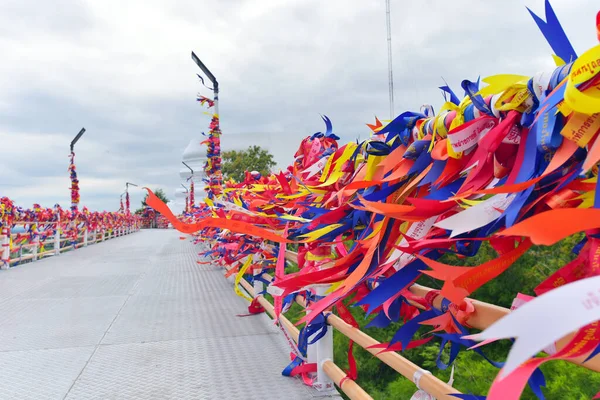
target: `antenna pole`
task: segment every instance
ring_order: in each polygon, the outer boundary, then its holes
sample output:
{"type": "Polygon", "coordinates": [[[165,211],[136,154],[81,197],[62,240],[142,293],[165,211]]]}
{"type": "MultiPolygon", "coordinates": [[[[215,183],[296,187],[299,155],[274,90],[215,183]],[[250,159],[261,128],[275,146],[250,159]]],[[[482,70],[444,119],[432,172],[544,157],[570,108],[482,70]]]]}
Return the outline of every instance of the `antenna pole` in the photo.
{"type": "Polygon", "coordinates": [[[390,8],[390,0],[386,0],[386,16],[387,36],[388,58],[388,69],[389,91],[389,99],[390,115],[390,119],[393,120],[394,116],[394,91],[393,78],[392,55],[391,28],[391,24],[390,15],[391,15],[390,8]]]}

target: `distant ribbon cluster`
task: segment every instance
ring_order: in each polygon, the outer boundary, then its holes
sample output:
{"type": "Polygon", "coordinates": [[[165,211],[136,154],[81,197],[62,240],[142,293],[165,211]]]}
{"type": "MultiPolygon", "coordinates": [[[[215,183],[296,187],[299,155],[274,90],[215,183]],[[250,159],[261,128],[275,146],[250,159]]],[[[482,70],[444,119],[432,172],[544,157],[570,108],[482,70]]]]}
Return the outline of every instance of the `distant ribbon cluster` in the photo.
{"type": "Polygon", "coordinates": [[[25,232],[18,232],[10,245],[11,247],[43,241],[48,237],[54,235],[58,232],[73,244],[77,242],[77,238],[80,230],[86,228],[90,231],[103,231],[111,233],[116,229],[132,227],[138,223],[140,217],[124,212],[91,212],[85,207],[81,210],[74,211],[70,209],[64,209],[57,204],[52,208],[44,208],[35,203],[32,208],[28,209],[17,206],[7,197],[1,197],[0,202],[0,229],[9,234],[17,223],[25,226],[25,232]]]}
{"type": "MultiPolygon", "coordinates": [[[[327,116],[323,118],[327,129],[304,139],[295,155],[295,161],[285,172],[257,178],[247,174],[244,182],[226,181],[223,189],[177,218],[151,192],[147,203],[168,218],[175,228],[211,245],[205,256],[212,256],[217,263],[234,267],[230,273],[249,274],[258,280],[266,269],[275,269],[268,291],[274,296],[276,313],[281,313],[294,295],[320,284],[331,285],[327,296],[310,298],[304,331],[316,332],[323,325],[323,314],[335,307],[342,316],[345,302],[362,308],[375,317],[369,325],[383,327],[400,320],[402,324],[386,347],[397,352],[419,345],[436,336],[441,340],[440,356],[444,346],[450,346],[450,361],[444,365],[438,356],[438,366],[443,369],[451,365],[461,348],[472,348],[480,340],[517,338],[506,364],[487,360],[502,369],[488,393],[488,400],[517,400],[527,382],[539,397],[544,379],[538,367],[547,360],[595,356],[600,350],[600,284],[596,276],[600,275],[600,191],[598,183],[598,164],[600,160],[600,45],[578,56],[567,39],[550,5],[546,5],[546,20],[533,16],[555,53],[556,68],[532,76],[496,75],[478,81],[462,81],[463,98],[447,85],[440,88],[448,100],[435,115],[431,106],[416,112],[404,112],[385,125],[376,119],[370,140],[341,145],[327,116]],[[586,235],[573,251],[578,257],[538,285],[537,296],[483,332],[472,336],[467,321],[475,309],[467,296],[504,272],[534,244],[549,245],[580,231],[586,235]],[[578,283],[578,292],[560,300],[572,306],[571,315],[556,327],[540,322],[539,308],[552,315],[552,295],[578,283]],[[486,241],[498,253],[496,258],[475,267],[450,266],[438,261],[446,252],[472,258],[486,241]],[[423,273],[442,283],[442,289],[422,299],[407,290],[423,273]],[[298,272],[285,274],[282,248],[291,243],[298,245],[298,272]],[[577,332],[570,342],[549,357],[533,358],[540,350],[571,331],[577,332]],[[420,326],[431,326],[433,335],[425,340],[413,340],[420,326]],[[537,332],[542,325],[549,332],[531,339],[525,325],[537,332]],[[432,306],[434,298],[443,297],[441,310],[432,306]],[[544,336],[549,342],[531,344],[544,336]],[[425,311],[415,307],[415,302],[425,307],[425,311]]],[[[485,359],[485,346],[473,349],[485,359]]],[[[208,171],[215,172],[216,163],[211,163],[208,171]]]]}

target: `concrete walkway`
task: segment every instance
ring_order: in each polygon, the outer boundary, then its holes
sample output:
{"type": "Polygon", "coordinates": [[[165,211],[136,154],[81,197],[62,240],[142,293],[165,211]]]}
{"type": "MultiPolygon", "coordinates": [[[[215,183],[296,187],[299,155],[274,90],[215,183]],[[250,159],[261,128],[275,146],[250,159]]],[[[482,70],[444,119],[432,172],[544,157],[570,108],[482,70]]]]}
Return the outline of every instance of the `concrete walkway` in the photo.
{"type": "Polygon", "coordinates": [[[289,348],[278,330],[265,315],[240,318],[235,315],[247,312],[247,302],[237,297],[220,269],[196,263],[198,250],[190,243],[179,239],[180,234],[172,230],[155,230],[140,232],[63,255],[0,272],[0,399],[196,399],[219,400],[311,399],[316,393],[302,384],[300,380],[281,376],[281,371],[289,362],[289,348]]]}

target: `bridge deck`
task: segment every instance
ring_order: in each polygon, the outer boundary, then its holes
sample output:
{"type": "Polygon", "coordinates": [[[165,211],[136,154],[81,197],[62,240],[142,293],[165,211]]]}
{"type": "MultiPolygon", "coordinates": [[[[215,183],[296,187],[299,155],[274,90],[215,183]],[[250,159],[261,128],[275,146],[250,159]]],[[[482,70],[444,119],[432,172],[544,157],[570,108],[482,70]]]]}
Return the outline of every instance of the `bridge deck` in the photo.
{"type": "Polygon", "coordinates": [[[247,312],[247,303],[233,294],[231,285],[216,268],[197,264],[197,249],[187,241],[179,240],[178,232],[167,230],[144,231],[0,273],[0,375],[0,399],[257,399],[310,399],[316,394],[298,380],[281,376],[281,371],[289,361],[289,349],[271,321],[265,315],[240,318],[235,315],[247,312]]]}

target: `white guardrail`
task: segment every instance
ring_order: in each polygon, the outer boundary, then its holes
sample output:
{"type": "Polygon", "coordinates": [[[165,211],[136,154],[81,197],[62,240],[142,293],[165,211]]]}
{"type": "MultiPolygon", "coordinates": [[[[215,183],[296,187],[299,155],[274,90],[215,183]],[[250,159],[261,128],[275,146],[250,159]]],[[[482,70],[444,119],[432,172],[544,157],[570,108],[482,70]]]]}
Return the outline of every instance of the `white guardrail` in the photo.
{"type": "Polygon", "coordinates": [[[139,223],[129,226],[120,226],[114,228],[89,230],[82,222],[76,227],[76,235],[72,225],[65,229],[59,226],[57,230],[57,222],[14,222],[10,228],[3,227],[0,234],[0,241],[2,249],[0,253],[0,269],[6,270],[13,266],[28,262],[32,262],[50,256],[57,256],[64,252],[76,249],[100,242],[130,234],[140,230],[139,223]]]}

